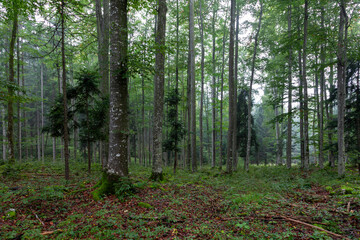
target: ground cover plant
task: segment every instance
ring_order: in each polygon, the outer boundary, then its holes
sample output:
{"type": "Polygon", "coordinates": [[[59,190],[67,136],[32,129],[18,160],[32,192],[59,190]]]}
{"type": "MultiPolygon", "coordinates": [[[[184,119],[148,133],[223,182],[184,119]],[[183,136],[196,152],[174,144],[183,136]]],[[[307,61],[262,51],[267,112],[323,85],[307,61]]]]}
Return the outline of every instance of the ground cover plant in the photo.
{"type": "Polygon", "coordinates": [[[321,170],[314,167],[306,173],[296,168],[289,170],[282,166],[251,167],[249,172],[239,170],[230,175],[216,169],[204,168],[195,174],[180,169],[174,176],[171,169],[165,169],[164,182],[153,182],[148,180],[152,169],[130,165],[130,181],[127,186],[118,187],[118,194],[108,196],[96,201],[91,194],[101,175],[100,166],[94,166],[94,173],[87,175],[85,164],[74,163],[74,174],[71,180],[65,181],[63,177],[63,166],[56,164],[40,164],[36,161],[25,164],[12,166],[1,165],[0,202],[0,239],[9,239],[169,239],[358,239],[360,235],[360,177],[354,172],[349,172],[345,178],[337,178],[336,170],[328,168],[321,170]],[[125,196],[120,192],[131,188],[125,196]]]}

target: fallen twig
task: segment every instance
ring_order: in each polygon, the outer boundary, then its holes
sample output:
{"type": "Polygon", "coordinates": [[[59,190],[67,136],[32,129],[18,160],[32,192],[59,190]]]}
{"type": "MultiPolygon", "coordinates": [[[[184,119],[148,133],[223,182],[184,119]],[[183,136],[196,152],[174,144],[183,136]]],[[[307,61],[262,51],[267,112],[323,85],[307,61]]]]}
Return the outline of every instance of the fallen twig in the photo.
{"type": "Polygon", "coordinates": [[[64,230],[60,229],[56,229],[58,230],[50,231],[45,231],[41,233],[40,234],[44,236],[46,235],[50,235],[56,232],[61,232],[64,230]]]}
{"type": "Polygon", "coordinates": [[[318,227],[314,225],[297,220],[283,216],[280,217],[284,219],[285,219],[285,220],[300,224],[304,225],[305,226],[313,228],[327,233],[330,235],[343,239],[350,239],[348,238],[343,236],[332,232],[324,229],[320,227],[318,227]]]}
{"type": "Polygon", "coordinates": [[[32,213],[35,215],[36,219],[38,219],[40,223],[44,226],[45,226],[45,224],[38,216],[35,212],[35,211],[31,209],[32,213]]]}

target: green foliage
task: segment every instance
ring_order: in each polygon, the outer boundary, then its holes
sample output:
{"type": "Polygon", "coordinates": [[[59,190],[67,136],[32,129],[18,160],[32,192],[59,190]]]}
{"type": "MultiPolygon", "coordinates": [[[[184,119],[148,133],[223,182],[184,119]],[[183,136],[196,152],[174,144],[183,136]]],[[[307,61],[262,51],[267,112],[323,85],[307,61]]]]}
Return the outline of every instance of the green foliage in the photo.
{"type": "Polygon", "coordinates": [[[120,178],[119,181],[114,183],[115,195],[122,201],[131,196],[136,192],[136,189],[132,182],[129,178],[120,178]]]}
{"type": "Polygon", "coordinates": [[[138,205],[141,207],[149,209],[155,208],[152,206],[148,203],[143,202],[139,202],[138,205]]]}
{"type": "Polygon", "coordinates": [[[168,92],[168,93],[165,99],[165,101],[168,107],[167,120],[167,124],[169,128],[169,132],[168,137],[164,142],[163,145],[164,151],[173,151],[177,152],[179,151],[178,144],[184,136],[185,134],[185,129],[182,122],[179,120],[177,108],[181,99],[179,93],[177,89],[173,89],[168,92]]]}

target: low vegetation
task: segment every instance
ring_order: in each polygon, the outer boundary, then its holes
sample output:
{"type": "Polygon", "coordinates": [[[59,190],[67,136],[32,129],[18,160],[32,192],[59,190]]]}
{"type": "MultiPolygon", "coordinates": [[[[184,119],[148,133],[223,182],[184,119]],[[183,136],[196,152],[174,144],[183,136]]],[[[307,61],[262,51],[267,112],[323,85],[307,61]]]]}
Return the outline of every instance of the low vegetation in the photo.
{"type": "Polygon", "coordinates": [[[86,164],[73,163],[74,175],[70,181],[64,181],[62,164],[48,164],[42,165],[37,162],[32,162],[21,165],[0,165],[1,178],[0,189],[0,239],[7,239],[136,239],[142,238],[185,239],[347,239],[358,239],[360,235],[360,178],[358,173],[349,171],[345,178],[337,178],[336,170],[328,168],[321,170],[314,167],[306,173],[296,168],[289,170],[282,166],[251,167],[249,173],[239,169],[230,176],[216,169],[204,168],[195,174],[180,169],[176,175],[172,175],[172,168],[165,169],[163,182],[154,182],[147,180],[151,174],[151,168],[130,165],[130,181],[116,186],[115,194],[95,201],[92,195],[95,185],[101,177],[100,166],[94,166],[94,173],[88,176],[86,164]]]}

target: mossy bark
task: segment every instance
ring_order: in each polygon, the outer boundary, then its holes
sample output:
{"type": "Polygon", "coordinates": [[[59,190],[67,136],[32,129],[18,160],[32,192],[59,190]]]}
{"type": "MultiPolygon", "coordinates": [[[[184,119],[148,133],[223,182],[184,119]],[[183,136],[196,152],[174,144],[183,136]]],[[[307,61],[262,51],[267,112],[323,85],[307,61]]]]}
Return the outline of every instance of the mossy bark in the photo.
{"type": "Polygon", "coordinates": [[[152,172],[151,177],[150,175],[150,180],[155,181],[160,181],[164,180],[164,176],[162,172],[160,173],[152,172]]]}
{"type": "Polygon", "coordinates": [[[110,175],[106,173],[103,173],[103,175],[99,182],[94,186],[95,190],[91,192],[92,195],[94,200],[98,200],[97,201],[101,199],[105,196],[108,195],[113,194],[115,193],[115,189],[114,184],[120,181],[120,179],[118,176],[110,175]]]}

